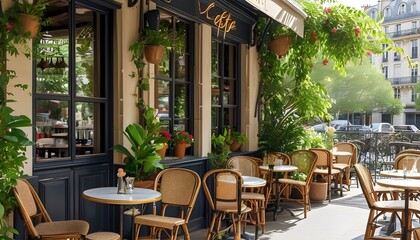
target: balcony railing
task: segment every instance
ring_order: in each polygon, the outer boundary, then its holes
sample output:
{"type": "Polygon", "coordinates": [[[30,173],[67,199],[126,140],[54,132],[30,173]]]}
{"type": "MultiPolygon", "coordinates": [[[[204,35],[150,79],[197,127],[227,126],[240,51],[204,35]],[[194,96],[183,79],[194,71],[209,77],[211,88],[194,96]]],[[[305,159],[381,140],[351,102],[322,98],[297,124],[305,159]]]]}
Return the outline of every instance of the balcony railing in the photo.
{"type": "Polygon", "coordinates": [[[413,85],[420,81],[420,75],[416,75],[418,76],[399,77],[395,78],[388,78],[389,82],[390,80],[391,85],[405,85],[410,84],[408,85],[413,85]]]}
{"type": "Polygon", "coordinates": [[[420,34],[420,28],[413,28],[411,29],[403,30],[392,32],[390,32],[386,33],[387,37],[391,38],[395,38],[405,36],[417,34],[420,34]]]}

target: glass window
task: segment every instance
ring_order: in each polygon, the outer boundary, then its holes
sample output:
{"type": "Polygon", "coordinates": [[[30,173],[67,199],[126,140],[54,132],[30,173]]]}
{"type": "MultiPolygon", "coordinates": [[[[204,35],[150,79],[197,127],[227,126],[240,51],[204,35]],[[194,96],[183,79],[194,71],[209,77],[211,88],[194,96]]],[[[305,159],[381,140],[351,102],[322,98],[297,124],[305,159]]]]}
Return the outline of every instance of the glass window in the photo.
{"type": "Polygon", "coordinates": [[[415,114],[413,113],[406,113],[406,123],[407,125],[411,125],[415,124],[415,114]]]}
{"type": "Polygon", "coordinates": [[[406,5],[407,4],[404,3],[400,4],[400,5],[398,9],[398,15],[402,15],[406,13],[406,5]]]}
{"type": "Polygon", "coordinates": [[[412,58],[417,58],[418,56],[418,40],[416,39],[411,41],[412,49],[412,58]]]}
{"type": "Polygon", "coordinates": [[[418,81],[416,81],[418,74],[418,66],[415,66],[415,67],[411,69],[411,79],[412,81],[410,82],[415,83],[418,81]]]}
{"type": "MultiPolygon", "coordinates": [[[[394,61],[400,61],[401,59],[401,54],[397,52],[394,52],[394,61]]],[[[399,48],[401,47],[401,42],[397,42],[395,43],[396,47],[400,47],[399,48]]]]}
{"type": "Polygon", "coordinates": [[[416,7],[416,3],[414,2],[412,3],[411,4],[411,12],[413,13],[417,11],[416,7]]]}
{"type": "Polygon", "coordinates": [[[384,76],[385,79],[388,79],[388,66],[384,66],[383,68],[382,66],[382,72],[384,76]]]}
{"type": "MultiPolygon", "coordinates": [[[[388,62],[388,51],[384,52],[382,54],[382,62],[388,62]]],[[[382,44],[382,50],[385,50],[388,46],[387,44],[382,44]]]]}
{"type": "Polygon", "coordinates": [[[416,93],[414,89],[412,89],[411,92],[411,102],[415,102],[416,97],[416,93]]]}
{"type": "MultiPolygon", "coordinates": [[[[192,109],[193,103],[192,90],[193,74],[190,72],[194,69],[190,66],[192,56],[191,51],[193,47],[191,43],[193,36],[191,24],[168,13],[160,10],[160,28],[167,28],[171,29],[176,37],[176,48],[167,49],[163,61],[157,66],[157,73],[155,84],[155,107],[158,111],[159,118],[164,128],[171,133],[178,130],[185,130],[193,135],[193,118],[192,109]]],[[[193,149],[187,148],[187,154],[191,154],[193,149]]]]}
{"type": "Polygon", "coordinates": [[[72,1],[52,1],[47,10],[47,16],[53,19],[52,25],[41,28],[42,37],[35,49],[34,56],[36,68],[34,99],[35,104],[36,158],[36,163],[54,160],[67,160],[81,155],[105,153],[105,136],[101,134],[105,128],[105,112],[108,102],[105,90],[105,79],[107,68],[103,67],[105,60],[106,47],[102,40],[106,34],[103,27],[107,18],[106,14],[96,12],[85,6],[81,6],[72,1]],[[72,33],[76,33],[74,38],[72,33]]]}
{"type": "Polygon", "coordinates": [[[390,9],[388,6],[386,9],[385,7],[384,13],[384,17],[390,17],[391,14],[390,9]]]}
{"type": "Polygon", "coordinates": [[[401,95],[400,97],[401,93],[399,88],[395,88],[397,89],[394,89],[394,98],[399,99],[400,99],[401,95]]]}
{"type": "Polygon", "coordinates": [[[239,110],[239,92],[238,75],[237,77],[238,69],[237,63],[238,61],[238,47],[235,45],[227,43],[223,43],[213,39],[212,44],[212,91],[212,132],[217,133],[221,133],[226,128],[238,130],[239,126],[238,122],[239,110]]]}

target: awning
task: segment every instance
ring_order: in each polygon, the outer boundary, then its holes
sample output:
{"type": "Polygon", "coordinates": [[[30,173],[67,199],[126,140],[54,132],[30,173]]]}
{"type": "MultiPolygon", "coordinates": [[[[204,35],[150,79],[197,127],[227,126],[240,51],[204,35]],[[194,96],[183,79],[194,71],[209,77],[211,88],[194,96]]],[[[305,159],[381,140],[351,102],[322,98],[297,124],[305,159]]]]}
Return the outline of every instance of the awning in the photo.
{"type": "Polygon", "coordinates": [[[244,0],[259,10],[280,23],[288,27],[298,34],[299,36],[303,37],[304,33],[304,19],[306,19],[307,15],[297,4],[290,0],[244,0]]]}

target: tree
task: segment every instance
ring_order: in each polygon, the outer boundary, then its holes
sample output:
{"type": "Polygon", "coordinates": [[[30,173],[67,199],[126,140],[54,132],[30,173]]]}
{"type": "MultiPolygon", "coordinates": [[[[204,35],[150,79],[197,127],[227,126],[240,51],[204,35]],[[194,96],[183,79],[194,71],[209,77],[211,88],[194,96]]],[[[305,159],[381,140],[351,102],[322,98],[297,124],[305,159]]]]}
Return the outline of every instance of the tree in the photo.
{"type": "Polygon", "coordinates": [[[318,82],[325,86],[329,95],[333,101],[332,108],[328,111],[331,113],[348,113],[357,112],[370,113],[375,110],[392,114],[397,114],[401,113],[403,106],[400,99],[395,99],[393,95],[393,89],[389,81],[386,81],[379,69],[371,64],[366,57],[358,63],[351,63],[346,68],[347,75],[342,75],[337,72],[330,66],[324,66],[319,62],[314,64],[313,72],[310,74],[313,81],[318,82]]]}
{"type": "Polygon", "coordinates": [[[305,20],[304,38],[302,38],[289,29],[267,18],[261,18],[257,27],[260,37],[267,33],[269,40],[287,34],[293,41],[287,54],[280,59],[267,48],[267,44],[262,43],[259,51],[260,63],[260,87],[261,97],[259,101],[260,106],[261,126],[259,137],[259,147],[267,152],[274,151],[289,152],[299,148],[302,144],[305,133],[301,123],[314,117],[329,118],[328,109],[332,106],[331,101],[326,90],[322,85],[311,80],[310,76],[316,56],[320,56],[324,65],[334,62],[334,69],[345,75],[345,66],[350,62],[358,62],[369,51],[376,53],[382,53],[381,44],[388,44],[389,49],[400,52],[391,39],[387,38],[380,24],[367,16],[365,12],[341,5],[337,5],[325,8],[321,5],[326,1],[316,1],[300,0],[299,2],[308,16],[305,20]]]}

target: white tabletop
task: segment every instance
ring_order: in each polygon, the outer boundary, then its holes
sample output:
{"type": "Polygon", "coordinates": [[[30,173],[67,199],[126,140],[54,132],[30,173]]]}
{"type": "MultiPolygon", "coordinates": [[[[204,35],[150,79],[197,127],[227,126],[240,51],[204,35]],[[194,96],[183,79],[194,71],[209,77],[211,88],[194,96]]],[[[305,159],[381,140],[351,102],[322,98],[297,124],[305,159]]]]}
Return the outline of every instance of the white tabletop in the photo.
{"type": "Polygon", "coordinates": [[[413,190],[420,190],[420,181],[419,179],[399,178],[391,178],[389,179],[381,179],[377,180],[377,184],[387,187],[399,188],[413,190]]]}
{"type": "Polygon", "coordinates": [[[161,200],[161,193],[150,189],[140,188],[134,188],[134,193],[121,194],[117,194],[117,187],[104,187],[100,188],[85,190],[82,195],[85,199],[95,202],[110,204],[123,205],[127,205],[148,203],[157,201],[161,200]]]}
{"type": "MultiPolygon", "coordinates": [[[[380,176],[389,177],[399,178],[403,178],[403,170],[389,170],[385,171],[381,171],[380,173],[380,176]]],[[[409,169],[408,171],[407,169],[406,178],[416,179],[420,179],[420,173],[411,173],[409,169]]]]}
{"type": "Polygon", "coordinates": [[[351,152],[343,151],[331,151],[334,156],[352,156],[352,153],[351,152]]]}
{"type": "MultiPolygon", "coordinates": [[[[289,165],[275,165],[273,169],[273,172],[289,172],[296,171],[299,169],[295,166],[289,165]]],[[[260,169],[265,171],[269,171],[269,166],[259,166],[260,169]]]]}
{"type": "Polygon", "coordinates": [[[266,185],[266,180],[258,177],[248,176],[242,176],[243,182],[243,187],[262,187],[266,185]]]}

